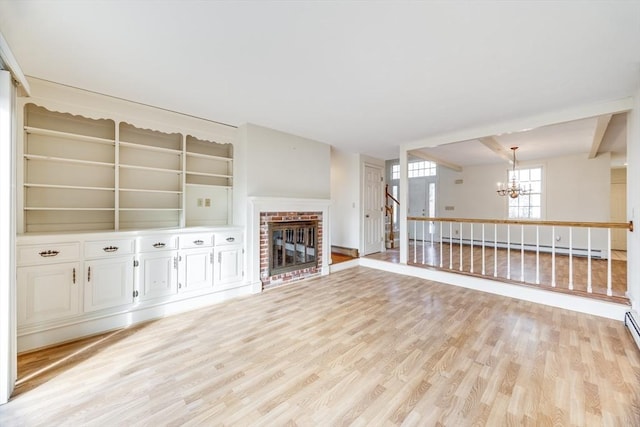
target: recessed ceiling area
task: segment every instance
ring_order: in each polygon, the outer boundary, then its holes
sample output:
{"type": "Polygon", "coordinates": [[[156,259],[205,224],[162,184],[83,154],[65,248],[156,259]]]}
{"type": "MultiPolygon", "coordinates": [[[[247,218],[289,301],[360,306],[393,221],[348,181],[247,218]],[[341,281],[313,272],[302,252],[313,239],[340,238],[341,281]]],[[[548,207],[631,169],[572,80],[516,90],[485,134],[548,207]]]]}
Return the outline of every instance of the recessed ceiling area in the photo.
{"type": "MultiPolygon", "coordinates": [[[[253,123],[330,144],[344,150],[386,159],[397,158],[400,144],[451,132],[594,103],[623,99],[634,94],[640,80],[640,1],[517,1],[396,2],[248,1],[67,1],[25,0],[0,2],[0,30],[26,75],[228,124],[253,123]]],[[[522,157],[526,160],[528,143],[522,140],[522,157]]]]}
{"type": "Polygon", "coordinates": [[[510,162],[512,158],[511,147],[517,147],[517,161],[531,161],[579,154],[586,158],[595,157],[604,153],[611,153],[611,167],[623,167],[626,161],[626,112],[612,115],[589,118],[517,132],[452,143],[412,151],[414,156],[430,160],[453,169],[458,169],[469,166],[510,162]]]}

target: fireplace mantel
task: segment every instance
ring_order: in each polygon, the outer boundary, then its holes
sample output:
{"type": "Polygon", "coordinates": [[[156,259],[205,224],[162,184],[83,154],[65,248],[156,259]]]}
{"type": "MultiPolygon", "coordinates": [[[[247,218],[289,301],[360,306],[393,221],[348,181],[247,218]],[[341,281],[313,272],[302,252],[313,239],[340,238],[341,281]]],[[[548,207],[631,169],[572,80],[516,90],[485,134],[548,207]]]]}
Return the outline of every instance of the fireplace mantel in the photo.
{"type": "Polygon", "coordinates": [[[327,199],[295,198],[265,197],[248,197],[247,237],[247,248],[248,252],[247,263],[248,263],[247,270],[252,289],[254,293],[258,293],[262,291],[262,283],[260,277],[260,212],[288,211],[294,212],[313,211],[317,211],[322,212],[322,226],[325,231],[323,238],[323,246],[327,249],[322,251],[321,275],[325,275],[329,274],[330,264],[330,250],[331,246],[330,237],[330,207],[331,201],[327,199]]]}

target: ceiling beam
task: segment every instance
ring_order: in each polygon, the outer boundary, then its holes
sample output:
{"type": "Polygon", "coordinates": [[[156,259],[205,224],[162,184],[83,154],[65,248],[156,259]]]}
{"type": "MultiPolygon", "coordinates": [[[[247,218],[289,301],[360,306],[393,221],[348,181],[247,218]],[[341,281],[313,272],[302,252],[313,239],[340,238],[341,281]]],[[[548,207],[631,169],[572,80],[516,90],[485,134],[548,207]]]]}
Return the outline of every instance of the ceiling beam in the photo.
{"type": "Polygon", "coordinates": [[[424,160],[431,161],[441,166],[443,166],[453,170],[457,172],[462,172],[463,170],[462,166],[440,159],[424,152],[419,150],[409,150],[408,154],[422,159],[424,160]]]}
{"type": "Polygon", "coordinates": [[[612,117],[612,114],[598,116],[592,143],[590,152],[588,158],[593,159],[598,156],[598,151],[601,145],[605,133],[610,121],[612,117]]]}
{"type": "Polygon", "coordinates": [[[488,137],[478,138],[480,142],[499,156],[511,164],[513,161],[513,156],[512,152],[501,145],[492,135],[488,137]]]}

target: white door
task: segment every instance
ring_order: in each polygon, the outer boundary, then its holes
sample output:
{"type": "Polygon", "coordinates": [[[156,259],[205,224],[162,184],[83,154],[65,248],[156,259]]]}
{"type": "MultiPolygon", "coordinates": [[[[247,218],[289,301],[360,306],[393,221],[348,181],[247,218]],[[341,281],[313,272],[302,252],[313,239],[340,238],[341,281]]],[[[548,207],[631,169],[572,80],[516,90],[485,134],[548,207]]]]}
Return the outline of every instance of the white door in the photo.
{"type": "Polygon", "coordinates": [[[210,288],[213,286],[213,253],[211,248],[206,249],[190,249],[186,250],[181,253],[180,267],[182,270],[179,275],[179,291],[182,292],[198,290],[210,288]]]}
{"type": "Polygon", "coordinates": [[[382,168],[368,165],[365,165],[364,194],[364,242],[363,255],[381,252],[383,245],[383,192],[382,179],[383,173],[382,168]]]}
{"type": "Polygon", "coordinates": [[[129,257],[123,257],[90,261],[85,264],[85,271],[84,275],[85,283],[84,306],[84,311],[88,312],[113,307],[129,304],[133,302],[133,256],[129,257]]]}
{"type": "MultiPolygon", "coordinates": [[[[431,177],[417,177],[409,179],[408,206],[408,217],[435,217],[435,180],[431,177]]],[[[429,241],[436,238],[437,229],[432,222],[416,221],[409,221],[408,226],[408,231],[410,239],[415,239],[429,241]]]]}
{"type": "Polygon", "coordinates": [[[145,300],[165,296],[173,295],[177,293],[177,279],[178,257],[177,252],[162,251],[164,252],[145,254],[141,255],[139,264],[140,272],[138,284],[140,300],[145,300]]]}
{"type": "MultiPolygon", "coordinates": [[[[616,177],[612,175],[612,180],[610,196],[611,200],[610,212],[612,222],[627,222],[626,213],[627,208],[626,197],[627,186],[626,183],[626,176],[621,176],[616,181],[616,177]]],[[[627,251],[627,230],[623,229],[612,229],[612,249],[614,250],[627,251]]],[[[626,175],[626,170],[624,172],[626,175]]]]}
{"type": "Polygon", "coordinates": [[[214,285],[216,289],[228,288],[242,283],[243,273],[243,267],[242,245],[229,245],[229,246],[215,247],[214,257],[216,260],[216,265],[214,269],[214,285]]]}
{"type": "Polygon", "coordinates": [[[76,262],[27,267],[21,267],[17,269],[17,279],[18,327],[51,320],[56,320],[81,314],[81,291],[80,264],[76,262]]]}

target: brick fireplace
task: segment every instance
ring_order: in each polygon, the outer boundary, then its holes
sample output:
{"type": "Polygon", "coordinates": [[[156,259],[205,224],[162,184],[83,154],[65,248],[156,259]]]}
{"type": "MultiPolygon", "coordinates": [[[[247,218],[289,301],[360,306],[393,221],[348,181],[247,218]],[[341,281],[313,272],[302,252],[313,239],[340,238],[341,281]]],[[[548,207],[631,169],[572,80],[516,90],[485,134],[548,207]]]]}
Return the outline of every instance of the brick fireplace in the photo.
{"type": "Polygon", "coordinates": [[[330,252],[325,249],[330,248],[329,217],[330,199],[285,198],[273,197],[249,197],[247,217],[247,246],[248,250],[247,265],[248,278],[255,293],[283,284],[310,277],[329,274],[330,252]],[[292,243],[296,249],[295,256],[305,260],[300,267],[292,265],[292,243]],[[275,264],[283,269],[274,268],[274,263],[270,264],[269,257],[271,251],[275,251],[279,258],[275,264]],[[279,231],[274,241],[269,239],[270,224],[272,232],[275,229],[279,231]],[[287,240],[286,245],[289,252],[283,254],[283,239],[287,240]],[[315,238],[309,233],[315,232],[315,238]],[[283,262],[282,256],[288,257],[283,262]]]}
{"type": "Polygon", "coordinates": [[[323,213],[319,211],[298,212],[278,211],[260,212],[260,278],[264,289],[277,285],[313,276],[318,275],[322,266],[323,232],[322,221],[323,213]]]}

